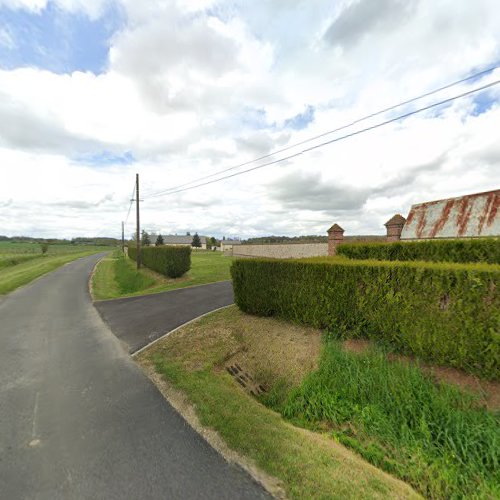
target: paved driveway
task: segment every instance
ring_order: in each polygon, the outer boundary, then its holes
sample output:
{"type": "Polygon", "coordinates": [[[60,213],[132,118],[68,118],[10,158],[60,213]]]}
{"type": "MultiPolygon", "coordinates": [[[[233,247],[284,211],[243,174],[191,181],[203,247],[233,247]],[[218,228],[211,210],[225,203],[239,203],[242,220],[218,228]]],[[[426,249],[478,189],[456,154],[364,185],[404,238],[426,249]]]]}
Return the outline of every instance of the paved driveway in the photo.
{"type": "Polygon", "coordinates": [[[230,465],[201,438],[166,401],[157,389],[135,364],[94,309],[87,290],[88,276],[99,257],[91,256],[71,263],[9,295],[0,302],[0,498],[7,500],[74,500],[244,499],[269,498],[263,489],[238,467],[230,465]]]}
{"type": "Polygon", "coordinates": [[[95,302],[94,305],[113,332],[124,343],[131,354],[168,332],[192,319],[221,307],[229,305],[234,302],[232,283],[228,281],[216,283],[138,297],[95,302]]]}

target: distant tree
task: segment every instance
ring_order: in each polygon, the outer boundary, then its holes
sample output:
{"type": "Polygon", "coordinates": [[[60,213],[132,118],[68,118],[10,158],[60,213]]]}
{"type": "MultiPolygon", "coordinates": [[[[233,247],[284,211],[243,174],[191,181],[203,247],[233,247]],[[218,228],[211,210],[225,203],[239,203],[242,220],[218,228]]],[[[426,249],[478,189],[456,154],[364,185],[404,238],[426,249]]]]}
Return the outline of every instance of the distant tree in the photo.
{"type": "Polygon", "coordinates": [[[161,234],[160,233],[156,239],[155,245],[158,246],[160,246],[164,244],[164,240],[161,234]]]}
{"type": "Polygon", "coordinates": [[[226,239],[225,235],[224,237],[223,235],[223,241],[227,240],[226,239]]]}
{"type": "Polygon", "coordinates": [[[195,233],[194,237],[193,235],[192,246],[196,248],[201,248],[202,245],[201,240],[198,234],[199,233],[195,233]]]}
{"type": "Polygon", "coordinates": [[[211,246],[215,247],[218,246],[218,242],[215,237],[211,237],[210,240],[210,242],[211,246]]]}
{"type": "Polygon", "coordinates": [[[145,246],[152,244],[148,233],[144,230],[142,232],[142,236],[141,241],[142,239],[142,245],[145,246]]]}
{"type": "Polygon", "coordinates": [[[47,253],[49,248],[49,244],[47,242],[44,242],[40,243],[40,245],[42,254],[46,254],[47,253]]]}
{"type": "Polygon", "coordinates": [[[190,231],[186,232],[186,236],[190,236],[192,234],[189,232],[190,231]]]}

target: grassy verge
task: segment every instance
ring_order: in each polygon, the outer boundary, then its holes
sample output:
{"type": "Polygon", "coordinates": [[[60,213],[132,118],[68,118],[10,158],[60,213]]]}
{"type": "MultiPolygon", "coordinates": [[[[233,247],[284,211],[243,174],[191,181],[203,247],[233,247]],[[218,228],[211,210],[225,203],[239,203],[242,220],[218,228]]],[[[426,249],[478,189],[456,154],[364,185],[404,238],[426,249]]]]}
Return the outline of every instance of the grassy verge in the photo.
{"type": "Polygon", "coordinates": [[[290,391],[283,390],[281,385],[263,399],[292,422],[310,429],[327,431],[333,438],[355,450],[372,463],[406,480],[426,496],[432,498],[500,498],[500,440],[498,415],[481,408],[472,396],[445,384],[437,385],[416,366],[388,360],[384,353],[374,348],[358,354],[345,351],[337,341],[328,341],[324,348],[319,369],[308,376],[300,386],[290,391]]]}
{"type": "Polygon", "coordinates": [[[8,293],[61,266],[76,259],[101,251],[103,249],[96,249],[75,253],[40,256],[21,263],[0,269],[0,295],[8,293]]]}
{"type": "Polygon", "coordinates": [[[20,254],[4,255],[0,254],[0,270],[5,268],[14,266],[27,261],[33,260],[40,257],[40,255],[32,254],[28,254],[26,255],[20,254]]]}
{"type": "Polygon", "coordinates": [[[92,287],[94,299],[101,300],[154,293],[192,286],[211,283],[230,279],[230,266],[233,259],[223,256],[220,252],[194,251],[191,257],[192,266],[189,272],[181,278],[171,279],[146,268],[142,268],[137,273],[135,261],[122,257],[116,252],[111,259],[105,259],[100,262],[94,274],[92,287]]]}
{"type": "Polygon", "coordinates": [[[179,330],[140,355],[138,361],[147,366],[154,364],[158,372],[177,388],[185,392],[194,405],[202,424],[216,430],[229,446],[252,460],[258,467],[280,480],[288,496],[294,498],[411,498],[418,497],[409,486],[376,468],[327,436],[303,430],[289,424],[278,414],[264,406],[242,389],[223,368],[237,359],[246,369],[249,365],[258,380],[272,379],[281,381],[290,380],[300,384],[309,369],[313,369],[320,350],[319,334],[311,329],[289,325],[278,320],[248,317],[233,307],[215,313],[179,330]],[[316,347],[302,350],[311,341],[316,347]]]}

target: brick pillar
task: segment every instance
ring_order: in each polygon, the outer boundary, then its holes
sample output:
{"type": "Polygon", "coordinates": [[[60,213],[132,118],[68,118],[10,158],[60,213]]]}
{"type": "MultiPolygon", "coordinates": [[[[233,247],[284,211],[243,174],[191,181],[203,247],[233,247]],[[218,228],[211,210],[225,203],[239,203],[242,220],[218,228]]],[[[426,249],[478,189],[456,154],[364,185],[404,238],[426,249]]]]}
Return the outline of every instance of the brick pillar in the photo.
{"type": "Polygon", "coordinates": [[[404,217],[399,214],[396,214],[388,221],[384,225],[386,226],[387,234],[386,238],[387,242],[392,242],[401,240],[401,234],[406,221],[404,217]]]}
{"type": "Polygon", "coordinates": [[[338,224],[334,224],[328,231],[328,256],[332,256],[336,254],[336,247],[343,242],[343,236],[344,230],[338,224]]]}

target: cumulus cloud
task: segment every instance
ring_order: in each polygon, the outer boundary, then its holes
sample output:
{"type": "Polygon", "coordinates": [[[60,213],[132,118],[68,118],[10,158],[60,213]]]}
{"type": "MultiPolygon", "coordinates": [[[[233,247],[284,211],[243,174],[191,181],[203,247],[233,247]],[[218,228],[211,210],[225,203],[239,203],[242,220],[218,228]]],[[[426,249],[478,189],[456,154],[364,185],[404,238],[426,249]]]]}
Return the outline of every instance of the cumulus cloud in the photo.
{"type": "Polygon", "coordinates": [[[288,174],[270,185],[271,196],[285,205],[285,207],[302,210],[325,211],[350,211],[360,209],[367,200],[369,191],[365,189],[360,189],[344,185],[330,181],[324,183],[321,173],[310,173],[298,171],[293,173],[288,174]]]}
{"type": "Polygon", "coordinates": [[[356,43],[361,39],[370,35],[374,35],[377,31],[391,30],[404,24],[414,12],[419,0],[379,0],[375,2],[368,0],[354,0],[344,9],[334,21],[325,33],[325,37],[330,43],[347,47],[356,43]]]}
{"type": "MultiPolygon", "coordinates": [[[[188,230],[220,236],[255,236],[259,234],[323,233],[335,221],[350,232],[380,233],[383,224],[394,212],[406,213],[413,202],[492,189],[500,155],[497,136],[500,91],[493,90],[480,101],[465,99],[437,112],[424,114],[229,180],[171,196],[152,198],[153,194],[299,142],[493,64],[500,59],[500,11],[495,0],[443,0],[380,0],[317,1],[313,9],[307,0],[262,2],[200,0],[195,2],[146,0],[115,0],[125,22],[109,41],[109,61],[103,74],[84,72],[61,74],[34,68],[0,69],[0,164],[10,167],[7,181],[0,184],[2,231],[60,235],[95,234],[119,234],[121,220],[125,219],[136,171],[141,174],[144,225],[161,232],[184,232],[188,230]]],[[[111,3],[104,0],[54,0],[60,9],[98,19],[111,3]]],[[[0,7],[39,12],[47,7],[47,0],[0,0],[0,7]]],[[[13,52],[17,50],[0,30],[0,45],[13,52]]],[[[476,83],[491,81],[500,75],[498,71],[476,83]]]]}

